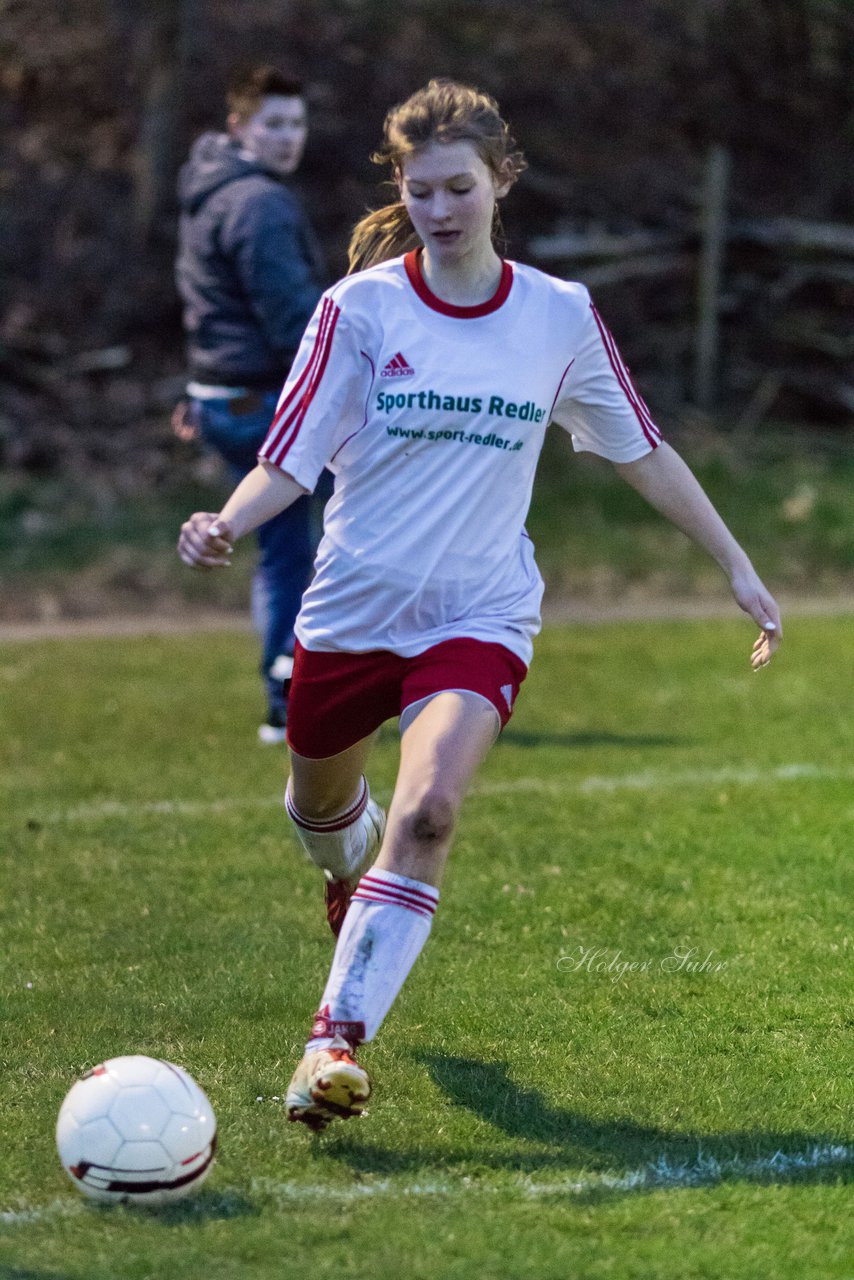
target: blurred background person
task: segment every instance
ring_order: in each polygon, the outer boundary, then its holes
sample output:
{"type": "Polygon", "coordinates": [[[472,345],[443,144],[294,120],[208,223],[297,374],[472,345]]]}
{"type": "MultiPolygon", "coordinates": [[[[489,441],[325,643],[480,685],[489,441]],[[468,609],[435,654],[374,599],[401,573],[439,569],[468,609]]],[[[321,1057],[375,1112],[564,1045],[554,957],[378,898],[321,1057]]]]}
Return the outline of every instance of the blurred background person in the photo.
{"type": "MultiPolygon", "coordinates": [[[[302,81],[271,66],[258,66],[234,81],[227,95],[227,132],[207,132],[197,139],[179,177],[180,220],[176,266],[176,284],[182,299],[189,368],[188,398],[177,407],[173,424],[181,439],[201,438],[222,456],[235,482],[252,470],[304,330],[325,285],[325,269],[320,248],[303,207],[287,181],[301,163],[309,126],[302,81]]],[[[305,497],[258,529],[259,559],[252,586],[252,615],[262,640],[261,666],[267,702],[266,721],[259,726],[259,739],[266,743],[284,742],[287,711],[286,685],[293,663],[295,619],[310,576],[316,541],[311,498],[305,497]]]]}

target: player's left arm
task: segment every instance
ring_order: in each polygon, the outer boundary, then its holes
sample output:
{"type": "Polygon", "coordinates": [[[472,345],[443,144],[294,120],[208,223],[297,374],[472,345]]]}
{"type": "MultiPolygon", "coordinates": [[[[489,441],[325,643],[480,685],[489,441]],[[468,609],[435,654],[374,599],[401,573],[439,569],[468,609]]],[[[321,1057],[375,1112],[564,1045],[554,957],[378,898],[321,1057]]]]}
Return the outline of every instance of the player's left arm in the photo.
{"type": "Polygon", "coordinates": [[[779,609],[773,597],[760,580],[747,555],[731,533],[688,466],[670,446],[663,442],[635,462],[613,463],[617,472],[655,508],[717,561],[728,578],[736,603],[763,629],[752,650],[751,663],[755,670],[767,665],[783,637],[779,609]]]}

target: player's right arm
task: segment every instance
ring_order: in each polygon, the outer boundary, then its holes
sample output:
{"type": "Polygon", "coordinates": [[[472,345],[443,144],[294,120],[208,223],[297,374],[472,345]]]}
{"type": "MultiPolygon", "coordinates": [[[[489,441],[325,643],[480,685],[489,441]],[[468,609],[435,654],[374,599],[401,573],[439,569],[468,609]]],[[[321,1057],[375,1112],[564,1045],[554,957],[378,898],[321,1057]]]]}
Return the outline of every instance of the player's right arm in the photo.
{"type": "Polygon", "coordinates": [[[229,565],[233,541],[285,510],[302,494],[312,492],[322,470],[339,447],[367,421],[367,399],[372,385],[374,364],[330,293],[324,294],[306,330],[267,435],[258,456],[260,464],[242,480],[219,514],[196,512],[182,527],[177,552],[188,566],[208,570],[229,565]]]}
{"type": "Polygon", "coordinates": [[[219,514],[202,512],[194,513],[182,526],[178,544],[179,557],[192,568],[209,569],[229,566],[234,541],[280,513],[307,491],[287,473],[263,461],[241,481],[219,514]]]}

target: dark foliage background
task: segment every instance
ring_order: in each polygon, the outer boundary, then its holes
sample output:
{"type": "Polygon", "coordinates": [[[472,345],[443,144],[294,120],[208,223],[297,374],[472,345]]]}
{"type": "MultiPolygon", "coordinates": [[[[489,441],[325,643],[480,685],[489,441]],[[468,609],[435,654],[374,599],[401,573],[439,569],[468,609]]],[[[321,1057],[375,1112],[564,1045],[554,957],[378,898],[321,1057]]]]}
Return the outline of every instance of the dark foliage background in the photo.
{"type": "MultiPolygon", "coordinates": [[[[348,229],[365,207],[382,199],[368,155],[379,138],[384,111],[435,73],[472,81],[496,94],[532,166],[505,207],[510,254],[525,258],[530,238],[564,228],[618,232],[642,228],[693,234],[707,148],[722,143],[731,155],[730,213],[733,218],[793,218],[845,224],[854,196],[854,10],[846,0],[535,0],[526,4],[494,0],[140,0],[7,0],[2,7],[2,149],[0,153],[0,256],[5,283],[0,318],[0,446],[5,467],[49,471],[55,466],[117,465],[140,448],[168,453],[168,409],[181,377],[180,315],[172,284],[175,173],[196,133],[222,123],[224,86],[237,65],[269,60],[298,69],[309,82],[313,132],[299,184],[326,246],[333,275],[342,273],[348,229]]],[[[774,393],[774,412],[833,427],[851,420],[844,363],[854,294],[853,257],[788,260],[767,248],[733,244],[727,257],[720,408],[739,414],[766,373],[797,367],[803,376],[774,393]],[[799,347],[779,317],[793,307],[815,337],[799,347]]],[[[601,284],[596,295],[652,403],[666,418],[689,403],[695,277],[690,264],[673,272],[601,284]]],[[[148,455],[134,464],[139,484],[162,464],[148,455]]],[[[584,279],[584,264],[545,264],[584,279]]]]}

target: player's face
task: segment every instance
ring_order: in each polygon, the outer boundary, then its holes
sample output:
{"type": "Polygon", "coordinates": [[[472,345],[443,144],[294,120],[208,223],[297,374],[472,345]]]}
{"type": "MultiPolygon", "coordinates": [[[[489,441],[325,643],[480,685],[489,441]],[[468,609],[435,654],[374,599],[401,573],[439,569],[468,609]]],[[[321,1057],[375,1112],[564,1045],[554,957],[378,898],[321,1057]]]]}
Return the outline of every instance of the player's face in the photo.
{"type": "Polygon", "coordinates": [[[402,198],[417,233],[431,256],[440,262],[452,263],[491,248],[491,231],[495,199],[507,191],[509,184],[499,184],[470,141],[447,142],[434,142],[405,158],[398,179],[402,198]]]}
{"type": "Polygon", "coordinates": [[[301,160],[307,137],[307,116],[305,101],[298,96],[267,95],[256,113],[243,123],[230,122],[232,134],[251,155],[267,168],[284,176],[294,172],[301,160]]]}

